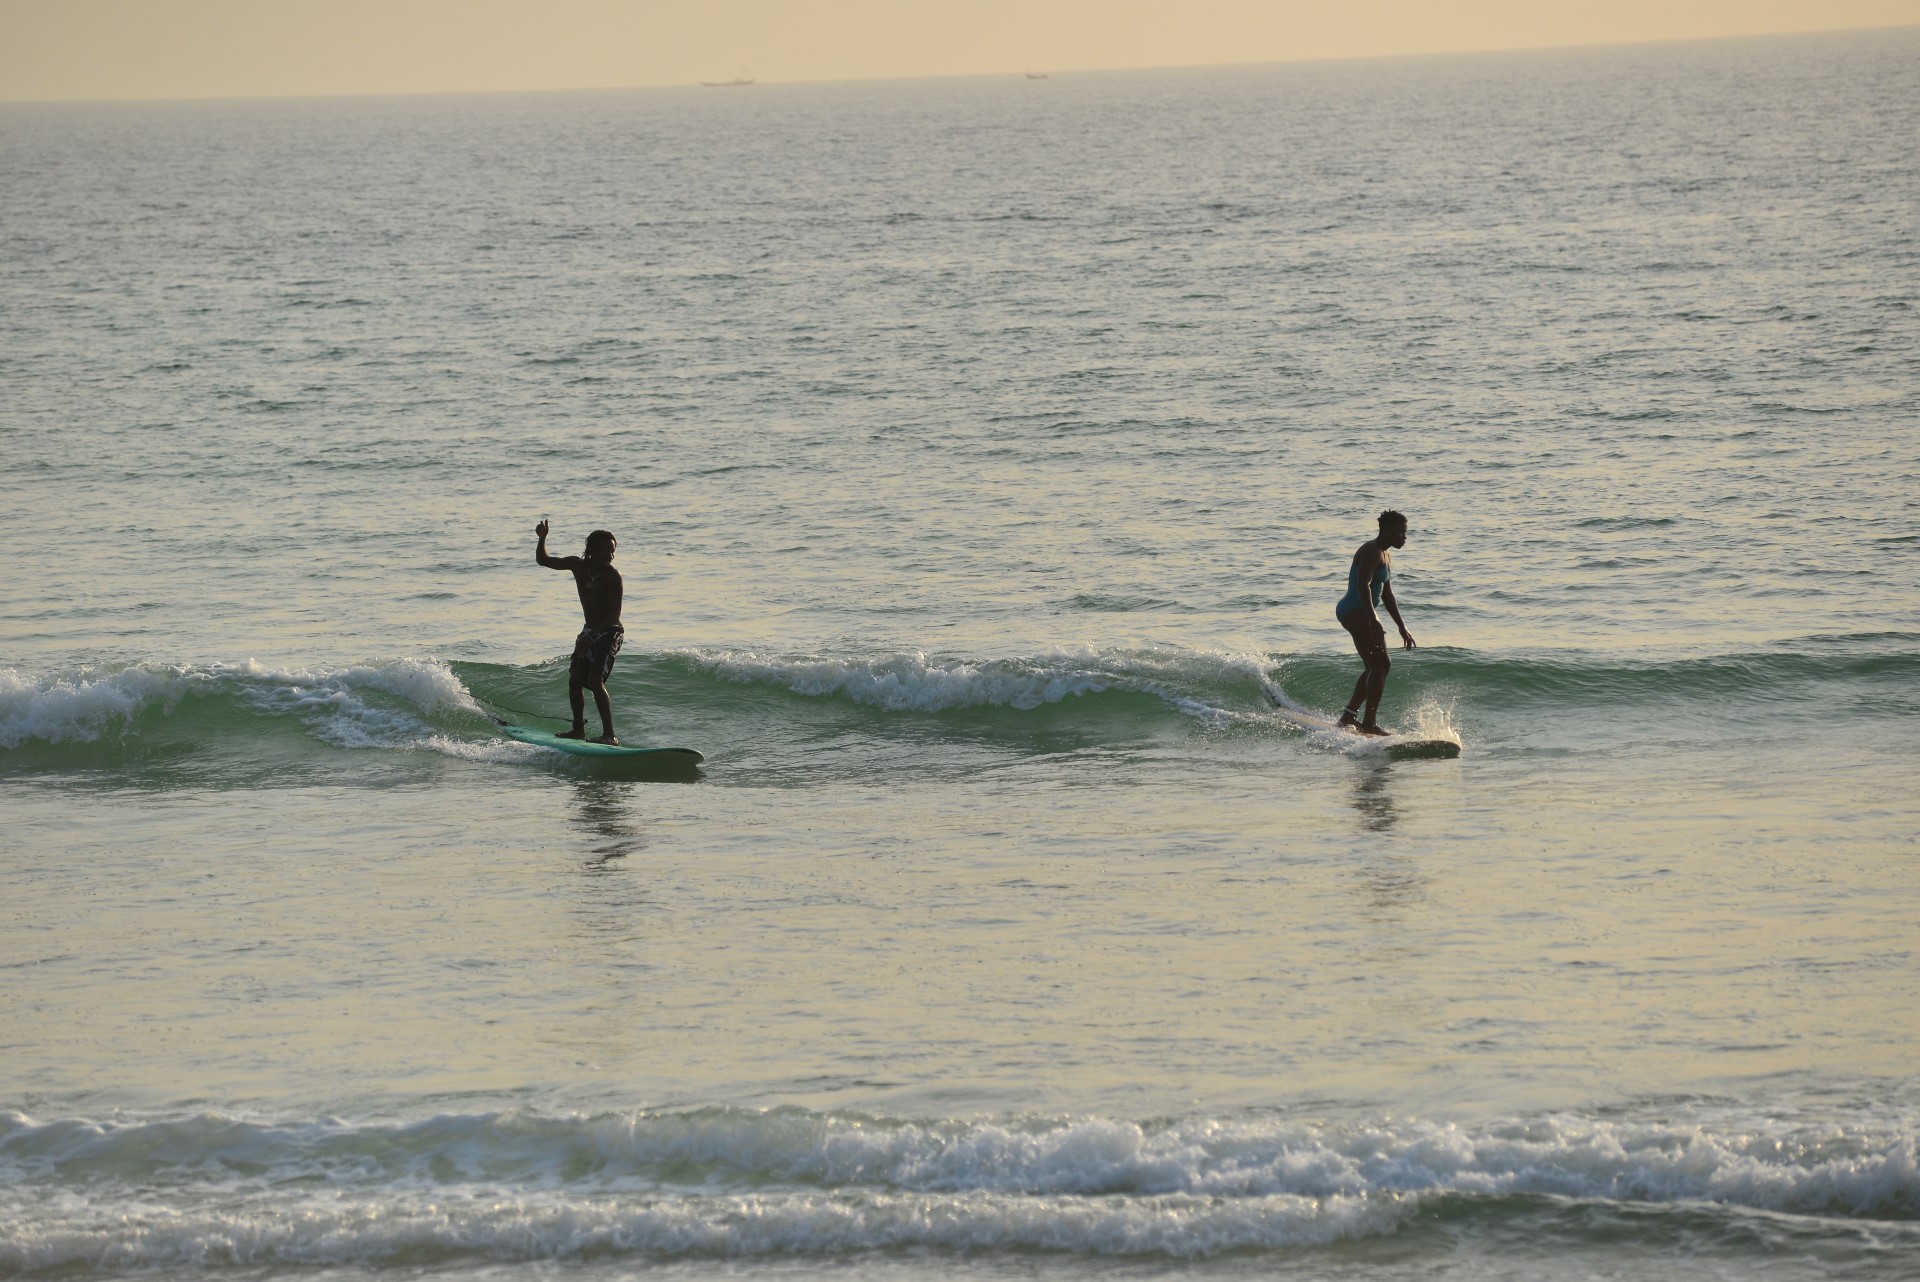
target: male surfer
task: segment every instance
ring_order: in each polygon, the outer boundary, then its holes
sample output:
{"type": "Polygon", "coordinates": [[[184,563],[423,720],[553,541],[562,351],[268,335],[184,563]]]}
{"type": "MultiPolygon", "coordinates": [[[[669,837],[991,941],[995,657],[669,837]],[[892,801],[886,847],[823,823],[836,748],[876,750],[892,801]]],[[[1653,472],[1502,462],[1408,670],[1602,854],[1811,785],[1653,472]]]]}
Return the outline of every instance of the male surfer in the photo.
{"type": "Polygon", "coordinates": [[[585,739],[583,690],[592,690],[604,733],[592,742],[614,745],[618,744],[606,683],[625,636],[620,621],[624,582],[612,565],[618,541],[607,530],[595,530],[586,537],[583,556],[551,557],[545,548],[550,523],[543,519],[537,525],[536,563],[544,567],[573,573],[586,625],[576,638],[570,664],[569,693],[573,719],[572,728],[556,738],[585,739]]]}
{"type": "Polygon", "coordinates": [[[1365,667],[1337,724],[1362,734],[1380,736],[1390,733],[1377,725],[1376,718],[1390,664],[1384,629],[1374,609],[1383,604],[1397,625],[1405,649],[1415,649],[1415,640],[1402,620],[1391,585],[1391,551],[1405,546],[1408,519],[1398,511],[1386,510],[1378,516],[1378,535],[1359,546],[1350,565],[1347,591],[1336,607],[1336,617],[1351,635],[1365,667]]]}

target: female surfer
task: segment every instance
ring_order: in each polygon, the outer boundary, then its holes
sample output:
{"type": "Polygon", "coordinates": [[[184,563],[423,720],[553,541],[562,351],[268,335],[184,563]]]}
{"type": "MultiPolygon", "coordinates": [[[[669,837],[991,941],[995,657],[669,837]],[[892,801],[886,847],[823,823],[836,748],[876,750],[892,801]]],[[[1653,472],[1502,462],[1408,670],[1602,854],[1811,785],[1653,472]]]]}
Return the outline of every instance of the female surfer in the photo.
{"type": "Polygon", "coordinates": [[[1377,712],[1391,665],[1383,626],[1374,609],[1383,604],[1397,626],[1405,649],[1415,649],[1415,640],[1402,620],[1391,584],[1391,551],[1405,546],[1408,519],[1398,511],[1386,510],[1378,516],[1378,535],[1359,546],[1350,565],[1347,591],[1336,606],[1336,618],[1350,634],[1365,667],[1337,724],[1362,734],[1383,736],[1389,733],[1376,723],[1377,712]]]}

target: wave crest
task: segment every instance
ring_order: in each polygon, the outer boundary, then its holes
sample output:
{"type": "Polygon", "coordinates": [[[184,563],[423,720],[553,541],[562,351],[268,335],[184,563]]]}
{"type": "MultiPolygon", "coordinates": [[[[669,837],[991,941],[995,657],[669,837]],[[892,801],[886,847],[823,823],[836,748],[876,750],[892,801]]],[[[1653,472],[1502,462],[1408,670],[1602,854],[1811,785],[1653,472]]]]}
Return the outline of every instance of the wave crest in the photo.
{"type": "Polygon", "coordinates": [[[50,744],[85,743],[129,735],[147,714],[171,714],[188,700],[223,699],[247,713],[264,716],[292,715],[303,719],[322,739],[342,747],[393,746],[428,734],[426,715],[447,710],[479,711],[457,676],[443,663],[406,658],[337,668],[272,668],[257,662],[166,665],[142,664],[116,668],[83,668],[71,674],[29,678],[12,669],[0,673],[0,747],[17,748],[35,740],[50,744]]]}
{"type": "Polygon", "coordinates": [[[213,1114],[136,1124],[67,1119],[38,1123],[20,1113],[0,1114],[0,1190],[62,1186],[105,1190],[200,1182],[239,1188],[308,1181],[346,1189],[575,1188],[584,1193],[769,1187],[1045,1197],[1360,1198],[1438,1193],[1479,1196],[1535,1195],[1656,1202],[1705,1201],[1783,1212],[1920,1221],[1920,1169],[1913,1126],[1792,1126],[1759,1118],[1735,1129],[1683,1123],[1634,1123],[1561,1115],[1469,1126],[1408,1120],[1345,1124],[1189,1119],[1154,1125],[1102,1118],[916,1121],[783,1109],[764,1112],[719,1108],[686,1112],[554,1117],[525,1113],[441,1116],[405,1125],[252,1122],[213,1114]]]}

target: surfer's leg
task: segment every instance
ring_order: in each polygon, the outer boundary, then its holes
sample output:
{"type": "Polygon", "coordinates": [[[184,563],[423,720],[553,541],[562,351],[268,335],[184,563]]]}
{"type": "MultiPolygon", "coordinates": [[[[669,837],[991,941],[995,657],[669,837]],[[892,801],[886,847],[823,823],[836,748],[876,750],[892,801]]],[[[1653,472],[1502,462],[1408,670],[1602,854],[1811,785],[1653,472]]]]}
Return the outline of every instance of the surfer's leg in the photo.
{"type": "Polygon", "coordinates": [[[1363,663],[1362,673],[1358,676],[1351,696],[1337,723],[1343,727],[1355,727],[1359,724],[1363,703],[1367,696],[1372,678],[1371,639],[1363,616],[1356,614],[1350,618],[1335,616],[1348,632],[1363,663]]]}
{"type": "Polygon", "coordinates": [[[574,655],[566,664],[566,701],[574,706],[574,727],[558,732],[554,739],[586,739],[588,735],[588,719],[586,715],[586,686],[593,675],[587,664],[593,657],[588,645],[591,634],[583,631],[574,640],[574,655]]]}
{"type": "Polygon", "coordinates": [[[594,676],[592,668],[591,634],[583,630],[577,637],[569,668],[569,698],[572,715],[572,725],[570,730],[556,734],[558,738],[585,739],[584,704],[584,691],[594,676]]]}
{"type": "MultiPolygon", "coordinates": [[[[590,688],[593,693],[603,732],[598,741],[610,744],[618,743],[615,733],[610,699],[604,681],[596,681],[590,688]]],[[[576,721],[581,720],[581,712],[576,710],[576,721]]]]}
{"type": "Polygon", "coordinates": [[[593,693],[602,728],[602,734],[597,741],[611,745],[619,743],[614,728],[610,698],[606,686],[623,640],[623,630],[615,624],[598,637],[590,649],[585,677],[587,686],[593,693]]]}
{"type": "Polygon", "coordinates": [[[1361,727],[1363,732],[1382,733],[1378,728],[1376,718],[1391,663],[1382,632],[1377,648],[1368,657],[1368,668],[1365,675],[1366,689],[1365,717],[1361,727]]]}
{"type": "Polygon", "coordinates": [[[573,722],[571,730],[556,733],[557,738],[584,739],[584,688],[577,675],[572,675],[569,682],[569,695],[573,722]]]}
{"type": "Polygon", "coordinates": [[[1376,718],[1391,662],[1386,644],[1384,628],[1375,617],[1357,613],[1353,618],[1340,620],[1346,626],[1365,665],[1364,670],[1356,684],[1352,700],[1340,720],[1340,724],[1368,733],[1381,734],[1376,718]],[[1364,715],[1360,711],[1364,701],[1364,715]]]}
{"type": "Polygon", "coordinates": [[[1337,724],[1344,727],[1357,725],[1360,719],[1362,705],[1365,698],[1370,680],[1370,671],[1363,666],[1363,671],[1357,679],[1351,696],[1339,717],[1337,724]]]}

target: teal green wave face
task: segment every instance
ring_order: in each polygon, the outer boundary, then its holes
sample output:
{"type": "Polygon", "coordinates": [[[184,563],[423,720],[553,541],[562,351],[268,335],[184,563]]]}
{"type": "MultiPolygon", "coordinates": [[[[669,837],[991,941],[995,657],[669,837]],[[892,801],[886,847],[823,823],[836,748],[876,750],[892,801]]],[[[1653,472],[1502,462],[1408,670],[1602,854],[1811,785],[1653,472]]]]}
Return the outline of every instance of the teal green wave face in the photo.
{"type": "MultiPolygon", "coordinates": [[[[824,737],[857,740],[890,758],[880,767],[863,752],[849,774],[939,775],[951,768],[946,749],[1011,762],[1034,754],[1137,750],[1208,741],[1266,742],[1282,756],[1303,744],[1293,725],[1272,716],[1260,684],[1268,677],[1304,709],[1335,710],[1352,680],[1353,664],[1323,655],[1276,655],[1157,647],[1127,650],[1062,649],[1016,658],[974,658],[906,652],[831,655],[689,649],[624,655],[609,687],[636,747],[681,747],[780,772],[800,768],[832,775],[835,761],[812,746],[824,737]]],[[[553,732],[568,722],[564,660],[524,666],[414,660],[332,669],[277,671],[254,665],[143,665],[89,669],[0,690],[0,773],[123,772],[147,780],[250,786],[297,782],[353,770],[357,754],[554,766],[501,737],[497,719],[553,732]]],[[[1623,662],[1609,656],[1562,653],[1539,659],[1486,656],[1448,647],[1426,648],[1400,672],[1389,712],[1407,733],[1422,725],[1496,753],[1523,745],[1509,725],[1544,714],[1592,718],[1591,742],[1621,744],[1674,727],[1822,725],[1842,703],[1867,718],[1899,722],[1914,713],[1920,658],[1904,634],[1812,638],[1767,650],[1664,662],[1623,662]]]]}

